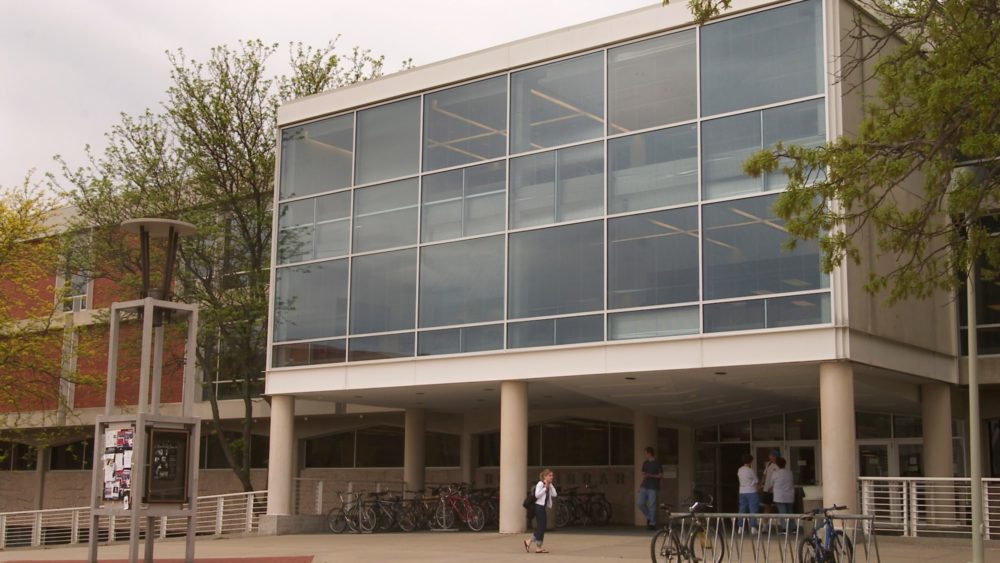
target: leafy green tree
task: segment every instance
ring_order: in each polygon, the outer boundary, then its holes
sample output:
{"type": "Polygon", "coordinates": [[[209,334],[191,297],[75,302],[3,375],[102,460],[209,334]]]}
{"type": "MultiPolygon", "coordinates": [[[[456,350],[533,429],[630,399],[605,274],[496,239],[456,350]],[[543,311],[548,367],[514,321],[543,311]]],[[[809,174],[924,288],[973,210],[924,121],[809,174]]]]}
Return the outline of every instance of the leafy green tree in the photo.
{"type": "Polygon", "coordinates": [[[251,443],[253,400],[261,393],[264,377],[275,158],[276,111],[281,102],[381,76],[384,59],[357,47],[344,57],[337,53],[333,42],[321,48],[290,45],[290,76],[271,75],[266,67],[279,46],[249,40],[236,48],[216,47],[204,63],[190,59],[182,50],[169,53],[172,82],[161,112],[147,111],[137,116],[126,116],[107,134],[107,147],[100,156],[91,154],[89,166],[74,170],[63,164],[64,176],[72,187],[66,193],[80,213],[74,228],[92,230],[91,245],[75,256],[93,277],[107,277],[134,288],[140,271],[137,250],[115,227],[125,220],[140,217],[170,217],[190,222],[197,227],[198,235],[181,240],[175,295],[181,300],[199,303],[201,314],[197,358],[213,414],[213,429],[222,453],[246,490],[250,490],[250,448],[238,446],[251,443]],[[226,388],[225,397],[242,399],[244,412],[238,440],[227,441],[215,386],[226,388]]]}

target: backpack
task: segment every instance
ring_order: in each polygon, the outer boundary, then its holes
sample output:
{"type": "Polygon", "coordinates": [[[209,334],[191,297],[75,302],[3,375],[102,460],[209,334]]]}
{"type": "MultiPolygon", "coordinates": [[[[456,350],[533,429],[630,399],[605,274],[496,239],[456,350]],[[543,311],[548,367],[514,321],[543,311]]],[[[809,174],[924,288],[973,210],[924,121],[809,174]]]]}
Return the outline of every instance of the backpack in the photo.
{"type": "Polygon", "coordinates": [[[534,494],[534,487],[531,487],[527,493],[526,497],[522,504],[525,509],[529,510],[536,504],[537,500],[534,494]]]}

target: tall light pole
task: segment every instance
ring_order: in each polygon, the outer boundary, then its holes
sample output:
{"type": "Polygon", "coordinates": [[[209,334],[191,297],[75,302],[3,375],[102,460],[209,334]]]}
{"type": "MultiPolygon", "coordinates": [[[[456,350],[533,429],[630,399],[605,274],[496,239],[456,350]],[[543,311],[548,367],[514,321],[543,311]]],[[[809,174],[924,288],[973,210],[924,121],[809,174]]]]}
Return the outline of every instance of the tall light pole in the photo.
{"type": "Polygon", "coordinates": [[[984,545],[983,534],[984,512],[982,481],[982,467],[979,388],[978,377],[978,351],[976,297],[977,269],[974,256],[968,268],[967,289],[968,361],[969,417],[970,482],[972,507],[972,533],[973,563],[984,563],[984,545]]]}

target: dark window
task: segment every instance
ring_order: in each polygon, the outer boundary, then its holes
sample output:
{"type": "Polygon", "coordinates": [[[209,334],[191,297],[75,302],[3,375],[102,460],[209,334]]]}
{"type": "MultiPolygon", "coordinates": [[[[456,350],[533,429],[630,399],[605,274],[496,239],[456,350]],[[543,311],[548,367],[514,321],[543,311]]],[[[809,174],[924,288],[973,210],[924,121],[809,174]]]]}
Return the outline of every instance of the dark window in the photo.
{"type": "Polygon", "coordinates": [[[819,438],[818,412],[815,408],[807,410],[793,412],[785,414],[786,434],[786,440],[814,440],[819,438]]]}
{"type": "Polygon", "coordinates": [[[456,467],[460,465],[460,436],[456,434],[452,434],[433,432],[427,432],[425,438],[425,449],[426,453],[425,464],[428,467],[456,467]]]}
{"type": "Polygon", "coordinates": [[[355,435],[353,431],[307,439],[305,441],[305,467],[310,468],[326,467],[345,468],[354,467],[354,449],[355,435]]]}
{"type": "Polygon", "coordinates": [[[358,467],[402,467],[404,451],[404,433],[403,428],[380,426],[357,431],[356,463],[358,467]]]}
{"type": "Polygon", "coordinates": [[[13,446],[13,471],[35,471],[37,464],[37,449],[33,446],[25,444],[15,443],[13,446]]]}
{"type": "Polygon", "coordinates": [[[633,426],[626,424],[610,423],[610,465],[631,465],[635,464],[634,440],[633,426]]]}
{"type": "Polygon", "coordinates": [[[547,466],[572,466],[609,465],[609,427],[607,422],[573,419],[563,421],[546,423],[542,429],[542,463],[547,466]]]}
{"type": "Polygon", "coordinates": [[[51,447],[49,468],[53,470],[83,470],[90,469],[92,465],[93,453],[93,449],[89,440],[83,440],[73,443],[51,447]]]}
{"type": "Polygon", "coordinates": [[[492,432],[477,435],[478,449],[478,465],[482,467],[498,467],[500,463],[500,437],[499,432],[492,432]]]}
{"type": "Polygon", "coordinates": [[[679,462],[679,433],[677,429],[669,428],[659,428],[657,434],[656,458],[662,465],[677,465],[679,462]]]}
{"type": "Polygon", "coordinates": [[[885,414],[856,412],[856,436],[859,439],[876,438],[891,438],[891,415],[885,414]]]}

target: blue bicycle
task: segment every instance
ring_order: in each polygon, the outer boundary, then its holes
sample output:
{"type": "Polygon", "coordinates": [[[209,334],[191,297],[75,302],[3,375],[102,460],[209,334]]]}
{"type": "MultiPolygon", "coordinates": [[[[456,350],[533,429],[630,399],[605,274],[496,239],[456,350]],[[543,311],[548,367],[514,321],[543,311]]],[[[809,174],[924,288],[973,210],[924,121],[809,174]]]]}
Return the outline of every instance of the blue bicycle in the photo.
{"type": "Polygon", "coordinates": [[[853,563],[853,546],[851,540],[845,536],[843,531],[834,529],[832,511],[844,510],[848,507],[835,505],[831,507],[816,509],[802,516],[799,520],[812,519],[820,514],[824,515],[821,523],[813,528],[812,532],[801,539],[798,548],[798,563],[853,563]]]}

